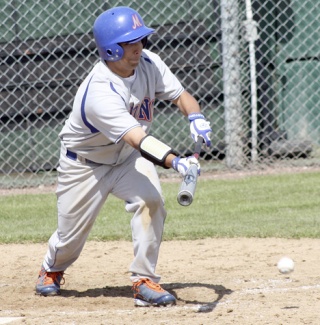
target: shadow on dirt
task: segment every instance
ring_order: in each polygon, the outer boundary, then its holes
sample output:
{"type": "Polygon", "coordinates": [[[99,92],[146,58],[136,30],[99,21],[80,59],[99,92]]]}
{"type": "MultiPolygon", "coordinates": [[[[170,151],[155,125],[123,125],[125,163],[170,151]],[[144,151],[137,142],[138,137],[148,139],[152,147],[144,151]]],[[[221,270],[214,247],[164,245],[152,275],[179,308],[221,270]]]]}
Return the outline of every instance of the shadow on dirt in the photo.
{"type": "MultiPolygon", "coordinates": [[[[187,305],[198,305],[198,312],[212,312],[221,299],[226,295],[230,295],[234,292],[230,289],[228,289],[221,285],[216,285],[201,283],[172,283],[168,284],[162,284],[163,288],[175,296],[178,302],[187,305]],[[200,295],[203,299],[196,298],[191,300],[183,298],[183,294],[178,293],[185,289],[190,289],[197,290],[195,296],[199,297],[200,295]],[[212,293],[208,294],[208,290],[212,291],[212,293]],[[201,290],[205,289],[202,295],[201,290]]],[[[133,297],[132,293],[131,286],[105,286],[107,287],[90,289],[82,292],[75,290],[61,290],[61,295],[64,297],[90,297],[95,298],[103,296],[106,297],[116,297],[131,298],[133,297]]],[[[189,299],[192,295],[188,295],[189,299]]]]}
{"type": "Polygon", "coordinates": [[[215,285],[203,283],[173,283],[162,286],[167,290],[171,292],[177,299],[185,304],[198,305],[198,312],[211,312],[225,295],[229,295],[233,293],[232,289],[228,289],[221,285],[215,285]],[[196,290],[197,299],[190,300],[191,294],[188,295],[189,299],[183,299],[183,295],[179,293],[179,290],[190,289],[190,288],[196,290]],[[200,301],[199,296],[203,297],[200,301]],[[203,290],[203,293],[200,292],[203,290]],[[212,293],[210,292],[212,289],[212,293]]]}

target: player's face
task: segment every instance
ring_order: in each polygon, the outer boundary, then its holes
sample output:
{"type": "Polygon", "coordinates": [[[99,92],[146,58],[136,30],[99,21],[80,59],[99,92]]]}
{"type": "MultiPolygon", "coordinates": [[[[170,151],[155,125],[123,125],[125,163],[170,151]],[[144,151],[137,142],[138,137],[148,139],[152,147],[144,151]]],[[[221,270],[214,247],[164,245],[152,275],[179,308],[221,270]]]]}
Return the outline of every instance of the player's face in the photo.
{"type": "Polygon", "coordinates": [[[122,77],[128,77],[132,75],[133,75],[134,71],[138,65],[140,61],[141,53],[142,53],[143,45],[141,41],[139,41],[139,42],[131,44],[125,43],[120,43],[120,46],[123,48],[124,52],[123,56],[120,61],[112,62],[107,62],[108,65],[111,70],[122,77]]]}

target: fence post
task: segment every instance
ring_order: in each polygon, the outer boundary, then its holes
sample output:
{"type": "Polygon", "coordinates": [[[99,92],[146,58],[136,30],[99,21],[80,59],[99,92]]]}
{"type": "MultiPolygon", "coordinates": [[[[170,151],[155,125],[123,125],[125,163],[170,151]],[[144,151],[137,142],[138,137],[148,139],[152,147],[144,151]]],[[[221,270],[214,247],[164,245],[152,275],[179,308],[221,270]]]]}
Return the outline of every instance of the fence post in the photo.
{"type": "Polygon", "coordinates": [[[240,63],[239,40],[239,19],[238,0],[221,0],[221,19],[222,41],[223,78],[224,103],[225,109],[225,131],[226,153],[226,163],[228,168],[241,169],[244,161],[242,135],[242,120],[240,76],[240,63]]]}
{"type": "Polygon", "coordinates": [[[249,44],[250,75],[251,95],[251,160],[254,164],[257,160],[257,137],[258,139],[257,130],[257,94],[256,71],[255,46],[255,42],[258,38],[257,27],[257,23],[253,19],[251,0],[246,0],[246,17],[247,19],[244,23],[246,29],[245,33],[245,37],[249,44]]]}

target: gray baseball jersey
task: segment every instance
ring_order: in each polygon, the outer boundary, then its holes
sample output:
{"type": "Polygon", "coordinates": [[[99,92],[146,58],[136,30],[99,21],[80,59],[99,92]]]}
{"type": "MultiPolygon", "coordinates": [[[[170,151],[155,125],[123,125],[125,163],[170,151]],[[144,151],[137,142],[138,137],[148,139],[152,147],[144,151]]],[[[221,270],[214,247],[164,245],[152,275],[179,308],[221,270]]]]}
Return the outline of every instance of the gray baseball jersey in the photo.
{"type": "Polygon", "coordinates": [[[112,72],[102,60],[97,64],[81,85],[75,99],[72,112],[60,134],[61,139],[67,148],[83,157],[102,164],[115,165],[122,163],[131,153],[134,149],[123,141],[122,137],[132,128],[140,126],[148,133],[153,120],[154,104],[155,98],[162,100],[173,100],[180,96],[184,89],[178,80],[164,63],[159,56],[147,50],[143,50],[142,57],[140,63],[133,76],[128,78],[122,78],[112,72]]]}

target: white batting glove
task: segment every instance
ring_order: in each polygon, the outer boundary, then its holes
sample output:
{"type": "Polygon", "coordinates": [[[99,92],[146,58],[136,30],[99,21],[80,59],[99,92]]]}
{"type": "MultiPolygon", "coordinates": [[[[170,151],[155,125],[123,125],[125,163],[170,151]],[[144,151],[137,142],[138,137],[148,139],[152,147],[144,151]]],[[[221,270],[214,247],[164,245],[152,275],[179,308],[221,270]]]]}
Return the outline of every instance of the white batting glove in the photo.
{"type": "Polygon", "coordinates": [[[197,165],[198,175],[200,175],[200,164],[198,160],[198,159],[193,156],[191,156],[184,158],[178,157],[174,158],[172,162],[172,168],[176,170],[178,172],[183,176],[185,176],[188,170],[192,164],[196,164],[197,165]]]}
{"type": "Polygon", "coordinates": [[[206,143],[207,148],[211,146],[211,142],[210,138],[212,131],[212,130],[210,126],[210,122],[205,119],[204,115],[203,115],[199,113],[188,114],[188,118],[190,122],[190,129],[191,135],[194,141],[196,142],[199,136],[203,138],[205,143],[206,143]]]}

